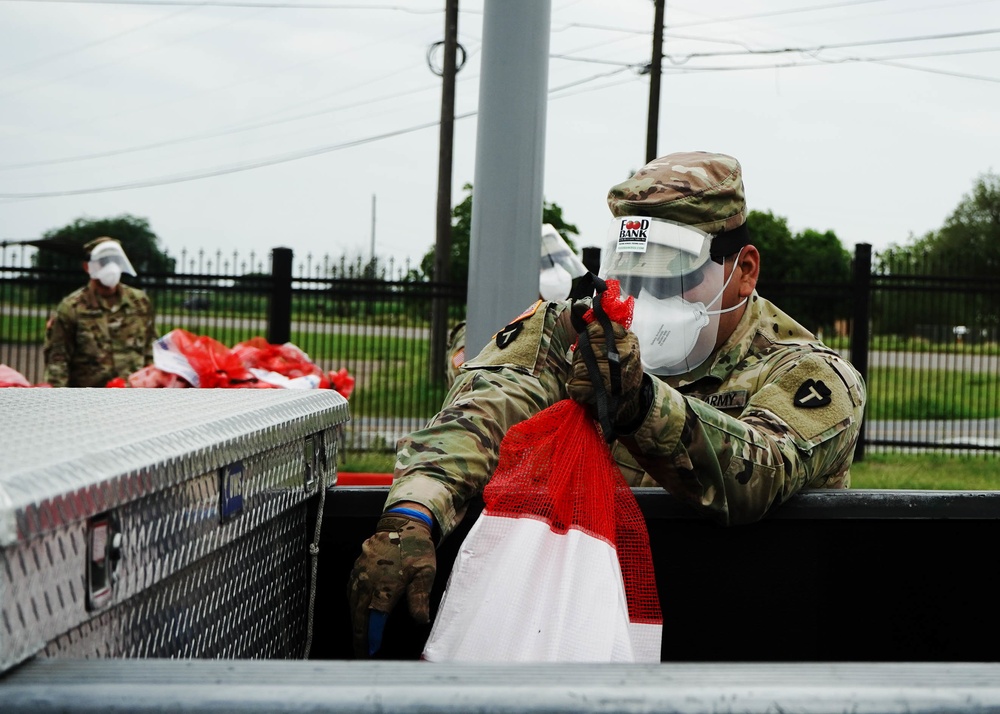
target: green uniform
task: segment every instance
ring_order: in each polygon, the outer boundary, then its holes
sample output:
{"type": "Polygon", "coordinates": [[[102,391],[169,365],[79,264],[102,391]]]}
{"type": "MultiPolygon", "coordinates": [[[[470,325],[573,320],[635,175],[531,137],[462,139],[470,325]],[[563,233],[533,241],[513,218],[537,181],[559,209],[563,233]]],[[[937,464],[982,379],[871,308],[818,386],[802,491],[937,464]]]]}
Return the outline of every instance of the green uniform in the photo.
{"type": "MultiPolygon", "coordinates": [[[[655,400],[637,431],[616,441],[612,452],[631,486],[659,486],[721,524],[730,525],[756,521],[802,488],[848,488],[849,472],[866,402],[866,386],[854,368],[786,314],[754,292],[742,319],[726,343],[693,372],[673,377],[653,377],[655,400]]],[[[501,331],[479,355],[464,364],[440,411],[427,426],[399,441],[395,477],[385,507],[410,500],[428,506],[445,536],[460,522],[468,501],[480,493],[497,465],[501,439],[510,427],[567,396],[565,390],[576,334],[570,322],[570,302],[538,303],[501,331]]]]}
{"type": "Polygon", "coordinates": [[[464,364],[466,356],[465,351],[466,324],[464,321],[455,325],[449,333],[446,351],[446,375],[449,387],[452,385],[460,373],[460,368],[464,364]]]}
{"type": "Polygon", "coordinates": [[[44,352],[46,367],[44,379],[54,387],[103,387],[114,377],[125,377],[153,362],[152,345],[157,337],[152,304],[144,291],[119,283],[117,296],[110,299],[99,294],[89,283],[62,300],[47,324],[44,352]]]}

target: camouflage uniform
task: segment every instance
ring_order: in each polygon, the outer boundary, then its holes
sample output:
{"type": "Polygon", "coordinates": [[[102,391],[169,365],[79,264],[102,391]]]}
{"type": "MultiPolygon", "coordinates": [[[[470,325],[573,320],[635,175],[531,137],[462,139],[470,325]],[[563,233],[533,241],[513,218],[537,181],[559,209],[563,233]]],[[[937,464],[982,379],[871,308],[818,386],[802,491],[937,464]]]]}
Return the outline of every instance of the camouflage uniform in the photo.
{"type": "MultiPolygon", "coordinates": [[[[549,224],[543,224],[541,247],[541,274],[555,266],[561,266],[572,279],[568,292],[569,297],[582,297],[592,293],[591,283],[583,281],[588,272],[582,261],[571,249],[556,229],[549,224]]],[[[466,358],[465,344],[466,334],[466,322],[462,321],[456,324],[451,330],[447,339],[445,372],[448,386],[452,385],[459,374],[459,370],[466,358]]]]}
{"type": "MultiPolygon", "coordinates": [[[[756,521],[802,488],[846,488],[866,401],[866,386],[854,368],[786,314],[754,291],[734,332],[698,368],[679,376],[653,377],[653,404],[636,430],[617,439],[612,452],[631,486],[662,486],[674,496],[725,526],[756,521]]],[[[427,506],[446,536],[463,517],[467,501],[479,495],[498,463],[500,442],[509,428],[567,396],[565,384],[571,372],[571,346],[578,338],[570,319],[572,302],[538,302],[498,333],[479,355],[465,363],[441,410],[426,427],[403,438],[398,445],[395,479],[385,507],[408,501],[427,506]]],[[[732,157],[695,152],[659,158],[610,191],[608,201],[614,216],[640,215],[670,219],[712,234],[720,244],[745,224],[746,210],[740,166],[732,157]]]]}
{"type": "Polygon", "coordinates": [[[459,373],[460,368],[465,361],[465,346],[466,324],[464,321],[455,325],[449,333],[446,350],[446,373],[447,383],[449,387],[453,384],[459,373]]]}
{"type": "Polygon", "coordinates": [[[47,324],[44,352],[46,365],[45,380],[54,387],[103,387],[114,377],[125,378],[153,361],[152,346],[157,336],[154,323],[154,310],[144,291],[119,283],[117,296],[111,300],[98,294],[92,285],[88,284],[62,300],[47,324]]]}
{"type": "MultiPolygon", "coordinates": [[[[664,379],[654,378],[655,397],[652,409],[636,432],[615,442],[612,452],[631,486],[661,486],[723,524],[751,523],[803,487],[848,488],[849,470],[860,428],[866,396],[863,382],[853,367],[776,307],[755,293],[735,332],[711,359],[693,373],[664,379]],[[829,401],[814,387],[818,382],[830,388],[829,401]]],[[[385,506],[408,500],[424,504],[433,512],[445,535],[460,521],[467,501],[479,494],[497,465],[500,441],[511,426],[565,397],[565,385],[572,364],[569,349],[577,337],[569,321],[569,303],[539,303],[519,322],[524,325],[514,342],[501,350],[494,339],[478,357],[466,363],[442,410],[427,427],[407,436],[399,442],[395,479],[385,506]]]]}

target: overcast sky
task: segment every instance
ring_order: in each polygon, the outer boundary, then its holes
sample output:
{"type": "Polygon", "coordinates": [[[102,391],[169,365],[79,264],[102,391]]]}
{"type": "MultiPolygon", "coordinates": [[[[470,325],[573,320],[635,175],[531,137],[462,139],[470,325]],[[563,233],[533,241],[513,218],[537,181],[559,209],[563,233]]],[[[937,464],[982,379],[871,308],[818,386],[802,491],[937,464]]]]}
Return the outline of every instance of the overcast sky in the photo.
{"type": "MultiPolygon", "coordinates": [[[[444,35],[444,0],[400,0],[399,4],[271,0],[231,2],[0,0],[0,240],[29,239],[78,219],[130,214],[148,219],[166,250],[268,251],[275,246],[291,246],[299,256],[369,255],[373,238],[378,256],[417,260],[434,245],[441,81],[428,67],[428,49],[444,35]]],[[[667,0],[658,153],[704,149],[732,154],[742,162],[749,206],[785,217],[792,229],[833,230],[848,249],[863,241],[879,250],[939,228],[981,174],[1000,167],[1000,0],[667,0]]],[[[652,54],[652,0],[552,0],[544,192],[580,230],[577,246],[601,245],[609,220],[606,191],[644,163],[650,77],[640,72],[652,54]]],[[[460,0],[459,40],[468,58],[458,75],[456,113],[455,135],[452,204],[463,198],[462,185],[473,182],[484,1],[460,0]]]]}

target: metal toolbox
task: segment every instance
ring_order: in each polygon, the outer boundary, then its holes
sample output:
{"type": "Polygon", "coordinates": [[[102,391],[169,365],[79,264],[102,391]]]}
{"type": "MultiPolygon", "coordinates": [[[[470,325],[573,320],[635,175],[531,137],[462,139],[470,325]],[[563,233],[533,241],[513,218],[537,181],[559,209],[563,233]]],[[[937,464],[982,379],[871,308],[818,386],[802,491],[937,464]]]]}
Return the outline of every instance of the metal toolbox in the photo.
{"type": "Polygon", "coordinates": [[[89,658],[107,657],[302,658],[311,623],[309,501],[335,482],[337,434],[349,417],[346,399],[332,390],[28,389],[0,389],[0,672],[32,656],[89,658]]]}

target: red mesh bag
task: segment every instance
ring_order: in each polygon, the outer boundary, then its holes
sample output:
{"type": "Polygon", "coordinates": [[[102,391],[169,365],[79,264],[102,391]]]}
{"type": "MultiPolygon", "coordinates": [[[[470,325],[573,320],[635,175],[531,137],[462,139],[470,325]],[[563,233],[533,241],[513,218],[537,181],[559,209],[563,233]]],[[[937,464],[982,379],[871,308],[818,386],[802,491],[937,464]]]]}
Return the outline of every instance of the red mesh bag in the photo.
{"type": "Polygon", "coordinates": [[[644,518],[601,433],[584,407],[571,400],[562,400],[509,430],[501,443],[498,467],[483,493],[484,509],[460,549],[423,655],[426,660],[519,661],[660,661],[662,617],[644,518]]]}

